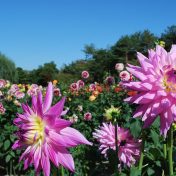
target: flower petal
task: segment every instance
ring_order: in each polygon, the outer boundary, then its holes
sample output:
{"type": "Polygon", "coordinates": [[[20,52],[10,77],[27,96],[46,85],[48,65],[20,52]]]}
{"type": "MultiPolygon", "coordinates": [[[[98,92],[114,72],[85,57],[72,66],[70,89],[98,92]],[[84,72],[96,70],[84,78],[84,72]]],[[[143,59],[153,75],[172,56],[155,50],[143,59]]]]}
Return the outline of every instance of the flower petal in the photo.
{"type": "Polygon", "coordinates": [[[46,92],[46,95],[44,100],[43,109],[44,114],[50,107],[52,103],[53,95],[53,86],[51,82],[49,82],[46,92]]]}
{"type": "Polygon", "coordinates": [[[92,143],[91,143],[78,131],[70,127],[65,127],[67,128],[62,129],[60,132],[62,136],[66,139],[68,138],[69,140],[74,141],[72,142],[76,144],[75,145],[81,144],[85,144],[92,145],[92,143]]]}
{"type": "Polygon", "coordinates": [[[52,118],[58,118],[59,116],[59,119],[63,111],[65,101],[65,97],[63,98],[56,104],[49,109],[45,114],[47,117],[47,115],[52,116],[54,117],[52,118]]]}
{"type": "Polygon", "coordinates": [[[43,169],[44,172],[44,176],[50,176],[50,166],[49,157],[47,156],[43,153],[42,154],[41,161],[41,165],[43,169]]]}
{"type": "Polygon", "coordinates": [[[74,162],[71,154],[69,154],[69,153],[66,149],[62,148],[58,153],[58,159],[60,164],[64,166],[64,167],[69,169],[70,171],[74,172],[75,170],[74,162]]]}

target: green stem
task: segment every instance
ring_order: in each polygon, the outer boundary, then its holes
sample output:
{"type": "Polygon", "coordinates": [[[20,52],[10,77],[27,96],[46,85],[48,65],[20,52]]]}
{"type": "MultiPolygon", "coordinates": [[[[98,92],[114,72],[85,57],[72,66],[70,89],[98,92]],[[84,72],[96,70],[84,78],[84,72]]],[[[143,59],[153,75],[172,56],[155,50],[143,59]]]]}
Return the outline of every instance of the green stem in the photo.
{"type": "Polygon", "coordinates": [[[141,151],[140,159],[139,164],[139,170],[142,171],[143,164],[144,156],[144,149],[145,143],[144,134],[142,130],[142,138],[141,151]]]}
{"type": "Polygon", "coordinates": [[[164,158],[167,159],[167,146],[166,141],[164,141],[163,148],[164,154],[164,158]]]}
{"type": "Polygon", "coordinates": [[[172,125],[168,133],[168,154],[169,168],[169,172],[170,176],[173,176],[173,130],[172,125]]]}
{"type": "Polygon", "coordinates": [[[64,168],[65,167],[61,166],[61,176],[62,176],[66,175],[64,173],[64,168]]]}
{"type": "MultiPolygon", "coordinates": [[[[164,157],[165,161],[164,159],[164,165],[167,166],[167,140],[164,140],[163,147],[164,157]]],[[[162,176],[166,175],[165,174],[165,169],[163,169],[162,174],[162,176]]]]}
{"type": "Polygon", "coordinates": [[[116,121],[115,123],[115,145],[116,151],[115,149],[116,155],[116,163],[115,168],[116,174],[114,175],[118,176],[119,175],[118,168],[118,162],[119,164],[118,155],[118,136],[117,131],[118,133],[118,127],[117,129],[118,126],[116,121]]]}

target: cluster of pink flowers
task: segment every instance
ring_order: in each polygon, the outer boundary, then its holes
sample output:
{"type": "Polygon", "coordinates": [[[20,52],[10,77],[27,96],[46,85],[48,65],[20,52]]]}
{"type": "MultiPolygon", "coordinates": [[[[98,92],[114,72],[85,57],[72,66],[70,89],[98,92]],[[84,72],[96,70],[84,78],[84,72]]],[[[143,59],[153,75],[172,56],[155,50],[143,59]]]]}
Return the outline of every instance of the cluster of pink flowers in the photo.
{"type": "Polygon", "coordinates": [[[38,94],[38,92],[42,91],[43,87],[42,89],[42,86],[38,86],[37,84],[32,84],[29,88],[27,92],[28,95],[32,97],[33,96],[38,94]]]}
{"type": "MultiPolygon", "coordinates": [[[[84,88],[85,84],[83,80],[78,80],[78,81],[71,84],[70,86],[70,90],[73,92],[79,91],[80,89],[84,88]]],[[[87,79],[89,76],[89,72],[87,71],[83,71],[82,74],[82,78],[87,79]]]]}
{"type": "Polygon", "coordinates": [[[79,79],[76,83],[72,83],[70,86],[70,90],[73,92],[78,91],[83,88],[85,84],[84,81],[80,80],[79,79]]]}
{"type": "MultiPolygon", "coordinates": [[[[134,137],[130,134],[129,130],[119,127],[117,129],[118,151],[118,157],[120,161],[121,162],[129,167],[134,164],[139,159],[140,155],[140,153],[141,141],[133,138],[134,137]]],[[[100,145],[99,149],[101,150],[101,153],[105,155],[106,158],[108,149],[116,150],[115,143],[115,126],[111,124],[103,123],[103,124],[98,130],[97,128],[93,134],[94,138],[96,138],[100,145]]]]}
{"type": "Polygon", "coordinates": [[[25,93],[20,90],[17,84],[12,84],[8,92],[9,95],[13,96],[18,99],[21,99],[25,97],[25,93]]]}

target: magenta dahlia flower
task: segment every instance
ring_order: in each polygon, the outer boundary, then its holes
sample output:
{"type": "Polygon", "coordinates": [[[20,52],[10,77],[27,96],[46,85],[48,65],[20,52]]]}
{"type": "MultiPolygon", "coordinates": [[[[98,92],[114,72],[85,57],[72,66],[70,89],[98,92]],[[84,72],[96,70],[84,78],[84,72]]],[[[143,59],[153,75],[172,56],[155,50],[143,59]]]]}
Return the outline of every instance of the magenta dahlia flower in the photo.
{"type": "Polygon", "coordinates": [[[0,101],[0,114],[5,114],[6,109],[4,107],[2,103],[0,101]]]}
{"type": "Polygon", "coordinates": [[[89,78],[89,72],[87,71],[82,71],[81,76],[83,76],[81,77],[85,79],[89,78]]]}
{"type": "Polygon", "coordinates": [[[78,91],[79,88],[77,83],[72,83],[70,86],[70,90],[73,91],[78,91]]]}
{"type": "Polygon", "coordinates": [[[83,88],[85,85],[84,81],[80,80],[77,81],[78,89],[79,89],[83,88]]]}
{"type": "Polygon", "coordinates": [[[51,107],[53,95],[53,87],[52,83],[49,83],[44,100],[43,102],[42,98],[42,94],[40,90],[37,96],[32,96],[32,107],[24,104],[22,106],[24,113],[22,114],[18,114],[18,117],[14,121],[15,125],[19,128],[18,134],[17,132],[18,140],[13,144],[13,149],[21,149],[25,148],[26,149],[20,158],[20,161],[24,159],[24,169],[29,168],[27,167],[33,163],[36,171],[36,176],[43,168],[44,176],[50,176],[50,160],[57,168],[61,164],[66,168],[74,172],[74,162],[72,156],[68,151],[67,148],[76,146],[79,144],[85,144],[92,145],[81,133],[74,129],[70,127],[71,122],[60,118],[64,114],[63,110],[65,98],[59,101],[58,103],[51,107]]]}
{"type": "MultiPolygon", "coordinates": [[[[119,127],[117,129],[118,153],[118,155],[119,161],[128,166],[129,167],[134,164],[135,164],[138,159],[139,159],[140,155],[141,140],[134,139],[130,133],[130,131],[126,129],[119,127]]],[[[108,149],[112,149],[114,150],[116,149],[115,144],[115,126],[111,124],[103,123],[103,125],[99,128],[101,129],[96,129],[96,132],[93,133],[94,139],[95,137],[100,144],[101,144],[99,148],[102,151],[100,152],[106,156],[104,157],[106,157],[108,149]]]]}
{"type": "Polygon", "coordinates": [[[107,78],[106,76],[105,83],[110,86],[114,84],[115,82],[115,80],[113,76],[108,76],[107,78]]]}
{"type": "Polygon", "coordinates": [[[89,121],[92,119],[92,114],[90,112],[86,112],[84,115],[84,120],[89,121]]]}
{"type": "Polygon", "coordinates": [[[162,135],[166,136],[168,130],[169,130],[172,123],[176,118],[176,59],[176,45],[173,45],[171,51],[167,53],[161,46],[157,46],[155,51],[153,50],[149,50],[149,58],[147,58],[143,55],[141,53],[137,53],[138,59],[140,63],[141,67],[137,66],[129,65],[130,66],[126,69],[137,78],[139,79],[138,81],[127,83],[123,85],[132,90],[138,91],[138,94],[130,97],[124,100],[131,103],[139,104],[139,106],[134,114],[134,117],[142,116],[142,120],[144,121],[144,128],[149,127],[155,120],[158,115],[160,116],[160,131],[162,135]]]}

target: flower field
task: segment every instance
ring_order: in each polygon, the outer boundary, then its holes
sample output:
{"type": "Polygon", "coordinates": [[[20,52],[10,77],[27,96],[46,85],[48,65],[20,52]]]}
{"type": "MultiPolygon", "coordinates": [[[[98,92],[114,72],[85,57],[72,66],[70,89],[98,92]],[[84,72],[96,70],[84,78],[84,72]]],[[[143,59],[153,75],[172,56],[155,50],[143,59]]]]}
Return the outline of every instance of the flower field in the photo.
{"type": "Polygon", "coordinates": [[[158,45],[155,49],[149,51],[148,58],[140,53],[137,54],[140,66],[129,65],[125,67],[122,63],[118,63],[113,67],[116,71],[116,75],[109,75],[105,78],[103,83],[90,83],[89,79],[92,75],[84,69],[79,79],[69,85],[63,84],[58,80],[51,80],[46,87],[34,84],[14,84],[6,80],[0,79],[0,122],[1,126],[0,131],[0,175],[26,175],[30,176],[35,175],[54,176],[58,175],[65,176],[69,175],[82,176],[103,176],[118,175],[123,176],[127,175],[132,176],[150,176],[154,175],[159,176],[173,176],[176,172],[175,168],[176,164],[175,134],[176,124],[176,78],[174,65],[176,64],[176,48],[174,45],[170,52],[166,52],[164,48],[158,45]]]}

